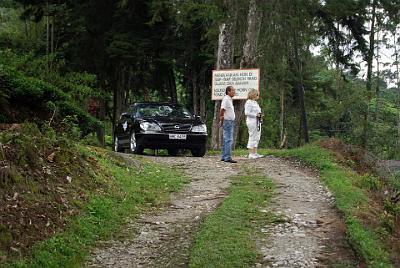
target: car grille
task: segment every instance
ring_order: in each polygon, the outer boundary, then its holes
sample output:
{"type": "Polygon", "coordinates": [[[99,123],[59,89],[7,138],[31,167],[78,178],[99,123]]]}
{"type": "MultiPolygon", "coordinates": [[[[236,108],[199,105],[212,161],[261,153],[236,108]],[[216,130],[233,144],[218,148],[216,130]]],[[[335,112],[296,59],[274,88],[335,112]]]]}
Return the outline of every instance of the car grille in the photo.
{"type": "Polygon", "coordinates": [[[192,126],[191,124],[184,124],[174,123],[176,124],[170,123],[163,123],[165,124],[161,124],[162,129],[166,132],[183,133],[188,132],[191,130],[192,126]]]}

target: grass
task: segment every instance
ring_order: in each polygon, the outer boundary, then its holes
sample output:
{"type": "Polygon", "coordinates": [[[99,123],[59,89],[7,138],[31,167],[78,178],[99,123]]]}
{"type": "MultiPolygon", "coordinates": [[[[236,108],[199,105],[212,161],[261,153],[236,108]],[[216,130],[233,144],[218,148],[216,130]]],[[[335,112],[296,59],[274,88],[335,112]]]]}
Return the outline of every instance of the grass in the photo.
{"type": "Polygon", "coordinates": [[[198,267],[251,267],[256,262],[258,255],[253,237],[256,227],[260,226],[265,220],[265,213],[260,211],[260,207],[265,206],[265,203],[271,195],[272,191],[272,182],[265,177],[255,175],[249,173],[244,175],[233,178],[233,182],[229,189],[229,195],[215,212],[206,219],[197,235],[190,257],[189,267],[193,268],[198,267]]]}
{"type": "Polygon", "coordinates": [[[362,211],[367,211],[370,201],[367,194],[359,185],[361,181],[365,181],[365,178],[361,178],[354,171],[348,170],[336,163],[334,158],[328,151],[323,149],[316,145],[308,145],[300,148],[289,150],[260,150],[260,153],[273,155],[281,157],[294,157],[319,170],[322,180],[328,187],[335,197],[336,202],[336,206],[343,215],[347,226],[347,235],[350,242],[357,253],[361,257],[366,261],[368,267],[393,267],[390,262],[388,253],[379,239],[377,233],[370,227],[365,225],[358,216],[362,211]]]}
{"type": "MultiPolygon", "coordinates": [[[[377,232],[372,227],[365,224],[359,216],[367,211],[371,202],[366,191],[369,190],[374,190],[381,187],[378,182],[369,176],[359,176],[354,171],[346,169],[336,162],[333,156],[326,150],[314,144],[290,150],[280,150],[260,149],[259,153],[266,155],[272,155],[285,158],[297,158],[306,164],[319,170],[322,180],[328,187],[335,197],[335,204],[338,210],[343,214],[347,227],[347,236],[349,241],[360,258],[364,259],[368,267],[374,268],[381,267],[393,267],[389,259],[389,254],[380,240],[377,232]]],[[[233,151],[233,156],[245,156],[248,151],[241,149],[233,151]]],[[[220,155],[219,151],[212,151],[208,154],[215,155],[220,155]]],[[[220,267],[229,267],[227,266],[217,266],[220,267]]],[[[244,266],[234,266],[237,267],[246,267],[244,266]]]]}
{"type": "Polygon", "coordinates": [[[178,191],[187,180],[180,174],[171,169],[140,160],[140,168],[127,165],[122,159],[118,159],[107,151],[99,149],[89,149],[81,148],[84,152],[97,159],[103,172],[98,172],[97,176],[109,186],[104,193],[93,193],[80,215],[71,220],[67,230],[41,242],[34,247],[29,258],[11,263],[6,266],[11,268],[22,267],[80,267],[97,240],[110,238],[113,234],[117,234],[120,227],[124,224],[127,217],[132,217],[150,206],[155,206],[167,201],[171,192],[178,191]]]}

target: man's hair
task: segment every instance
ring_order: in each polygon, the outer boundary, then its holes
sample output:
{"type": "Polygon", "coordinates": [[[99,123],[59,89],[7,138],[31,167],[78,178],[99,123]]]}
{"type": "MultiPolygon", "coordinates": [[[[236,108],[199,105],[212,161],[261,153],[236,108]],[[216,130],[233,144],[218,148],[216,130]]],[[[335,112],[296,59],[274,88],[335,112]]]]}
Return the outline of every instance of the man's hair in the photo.
{"type": "Polygon", "coordinates": [[[228,94],[233,88],[233,86],[227,86],[226,89],[226,95],[228,95],[228,94]]]}

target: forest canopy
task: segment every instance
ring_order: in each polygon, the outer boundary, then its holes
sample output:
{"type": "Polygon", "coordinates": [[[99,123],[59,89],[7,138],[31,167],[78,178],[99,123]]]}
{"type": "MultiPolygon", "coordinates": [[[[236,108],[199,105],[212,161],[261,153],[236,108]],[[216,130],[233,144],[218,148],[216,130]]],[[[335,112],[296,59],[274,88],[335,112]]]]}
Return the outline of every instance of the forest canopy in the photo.
{"type": "MultiPolygon", "coordinates": [[[[0,83],[1,123],[12,123],[32,119],[48,122],[68,115],[75,116],[83,136],[91,132],[97,132],[104,143],[104,128],[108,128],[130,104],[136,101],[168,101],[181,103],[208,123],[211,148],[219,148],[218,131],[215,114],[219,103],[211,100],[211,73],[213,69],[259,68],[261,72],[260,104],[265,116],[260,147],[295,147],[320,138],[334,137],[365,148],[386,159],[400,159],[400,102],[399,61],[400,39],[399,14],[400,4],[398,0],[353,0],[303,1],[275,0],[271,1],[251,0],[117,0],[82,1],[60,0],[3,0],[0,4],[0,83]],[[22,105],[26,108],[35,107],[43,113],[13,111],[22,105]]],[[[245,147],[247,138],[243,120],[239,120],[235,134],[236,147],[245,147]]],[[[237,113],[241,115],[239,100],[237,113]]]]}

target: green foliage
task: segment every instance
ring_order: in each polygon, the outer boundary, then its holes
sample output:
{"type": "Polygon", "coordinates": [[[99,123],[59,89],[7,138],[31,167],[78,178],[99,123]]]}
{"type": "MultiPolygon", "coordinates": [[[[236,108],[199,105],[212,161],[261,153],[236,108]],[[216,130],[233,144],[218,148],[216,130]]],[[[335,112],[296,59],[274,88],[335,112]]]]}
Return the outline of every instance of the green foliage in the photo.
{"type": "Polygon", "coordinates": [[[393,267],[390,263],[388,253],[384,249],[379,241],[377,235],[371,230],[367,228],[361,223],[353,217],[351,217],[346,220],[347,230],[348,235],[351,243],[356,250],[366,261],[369,267],[375,268],[376,267],[388,268],[393,267]]]}
{"type": "Polygon", "coordinates": [[[5,226],[1,225],[0,226],[0,244],[4,245],[8,245],[11,244],[12,239],[12,235],[5,226]]]}
{"type": "Polygon", "coordinates": [[[397,218],[398,217],[400,216],[400,203],[398,202],[396,203],[389,199],[386,199],[384,203],[385,211],[386,211],[391,215],[397,218]]]}
{"type": "Polygon", "coordinates": [[[4,122],[22,122],[25,120],[31,120],[36,117],[42,120],[51,120],[54,114],[56,119],[62,122],[66,116],[71,116],[76,117],[81,131],[85,134],[95,130],[95,128],[99,126],[99,122],[85,111],[78,107],[68,95],[56,87],[50,84],[34,78],[28,77],[13,69],[0,64],[0,78],[3,82],[2,87],[5,93],[6,99],[8,105],[0,108],[0,112],[3,116],[4,122]]]}
{"type": "MultiPolygon", "coordinates": [[[[1,132],[0,137],[0,142],[12,147],[14,151],[7,153],[9,154],[4,153],[4,159],[12,161],[11,168],[9,175],[10,180],[14,182],[18,182],[22,176],[14,167],[22,167],[27,165],[34,169],[42,166],[43,162],[43,158],[47,156],[46,154],[54,147],[60,146],[65,147],[73,147],[72,142],[59,135],[56,135],[53,129],[46,127],[41,131],[35,123],[25,123],[20,125],[20,129],[1,132]]],[[[3,147],[2,150],[6,150],[3,147]]]]}
{"type": "Polygon", "coordinates": [[[375,191],[382,189],[383,185],[383,184],[380,179],[372,175],[368,174],[363,174],[365,175],[360,176],[358,181],[357,184],[359,187],[365,189],[375,191]]]}
{"type": "Polygon", "coordinates": [[[391,209],[391,207],[386,206],[386,201],[385,203],[385,209],[384,213],[381,214],[379,220],[380,225],[385,231],[386,232],[390,234],[393,234],[396,229],[396,217],[393,215],[400,215],[399,213],[400,211],[399,207],[394,206],[394,211],[390,212],[392,213],[388,213],[385,211],[391,209]]]}
{"type": "MultiPolygon", "coordinates": [[[[47,6],[45,2],[26,0],[13,1],[7,0],[2,3],[0,25],[0,50],[6,51],[0,54],[0,62],[13,67],[27,75],[48,82],[68,95],[78,107],[83,107],[93,98],[108,102],[112,109],[111,98],[114,90],[126,92],[125,104],[139,100],[172,100],[176,94],[178,100],[188,106],[194,107],[193,90],[200,89],[207,96],[210,83],[210,74],[216,62],[215,54],[218,44],[219,26],[232,18],[235,22],[233,68],[238,68],[242,57],[247,25],[248,0],[233,1],[228,7],[225,1],[173,1],[160,0],[138,1],[81,1],[81,5],[72,5],[67,1],[50,1],[47,6]]],[[[312,141],[322,137],[336,137],[353,144],[360,144],[364,126],[362,114],[366,111],[372,111],[368,127],[369,149],[382,158],[398,159],[400,151],[395,142],[398,138],[396,129],[398,109],[396,89],[389,90],[384,82],[395,78],[395,73],[390,74],[387,64],[383,64],[378,77],[373,77],[372,88],[379,86],[379,96],[372,92],[365,92],[366,82],[354,75],[360,67],[355,64],[356,51],[365,58],[369,55],[365,37],[371,17],[372,4],[377,4],[380,37],[379,46],[394,46],[386,41],[394,31],[398,21],[399,5],[393,1],[296,1],[283,0],[277,2],[259,1],[258,11],[263,14],[256,61],[253,67],[261,68],[261,106],[266,116],[260,147],[279,147],[284,133],[289,149],[301,145],[304,135],[300,129],[299,91],[295,90],[297,83],[301,82],[305,95],[305,107],[310,137],[312,141]],[[321,56],[314,56],[315,48],[320,48],[321,56]]],[[[206,98],[207,126],[211,126],[213,102],[206,98]]],[[[240,137],[238,146],[245,146],[246,133],[240,137]]],[[[0,93],[1,106],[7,97],[0,93]]],[[[106,109],[108,118],[112,117],[111,109],[106,109]]],[[[6,116],[0,113],[0,120],[6,121],[6,116]]]]}

